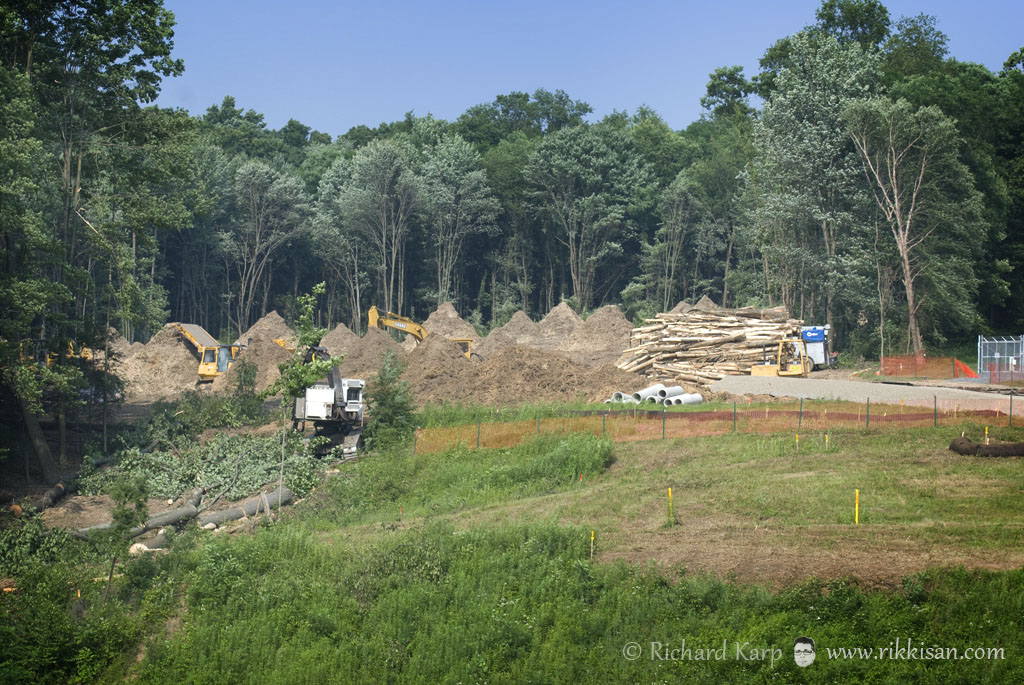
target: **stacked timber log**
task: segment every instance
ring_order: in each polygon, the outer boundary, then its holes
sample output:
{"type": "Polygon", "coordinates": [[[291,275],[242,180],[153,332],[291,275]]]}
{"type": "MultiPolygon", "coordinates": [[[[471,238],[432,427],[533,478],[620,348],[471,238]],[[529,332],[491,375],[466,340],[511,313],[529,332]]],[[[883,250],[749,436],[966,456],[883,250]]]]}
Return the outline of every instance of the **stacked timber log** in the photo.
{"type": "Polygon", "coordinates": [[[799,336],[802,321],[789,318],[788,312],[783,306],[771,309],[754,308],[702,310],[696,309],[681,313],[662,313],[632,331],[633,346],[625,350],[617,365],[620,369],[645,374],[661,380],[685,382],[703,386],[711,384],[726,375],[748,374],[751,366],[761,362],[767,352],[770,359],[774,358],[778,341],[799,336]]]}

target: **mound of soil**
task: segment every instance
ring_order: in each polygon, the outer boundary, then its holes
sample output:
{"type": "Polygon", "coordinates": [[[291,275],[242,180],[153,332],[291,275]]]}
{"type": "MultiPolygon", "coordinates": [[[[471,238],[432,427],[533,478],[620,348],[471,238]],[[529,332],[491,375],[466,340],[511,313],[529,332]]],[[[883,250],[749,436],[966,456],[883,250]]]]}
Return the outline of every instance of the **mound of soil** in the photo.
{"type": "Polygon", "coordinates": [[[422,325],[428,331],[430,336],[439,336],[449,339],[471,339],[475,340],[479,338],[474,327],[460,317],[458,313],[449,301],[439,306],[437,310],[431,313],[422,325]]]}
{"type": "Polygon", "coordinates": [[[561,354],[516,345],[502,350],[479,363],[474,370],[472,382],[463,384],[463,396],[455,398],[491,404],[517,404],[527,402],[562,400],[570,401],[582,397],[587,400],[605,400],[616,390],[640,386],[645,382],[642,377],[609,366],[593,367],[570,359],[561,354]]]}
{"type": "Polygon", "coordinates": [[[288,346],[294,347],[297,341],[297,337],[294,331],[287,325],[282,317],[274,310],[265,315],[254,324],[236,340],[236,344],[250,344],[254,342],[264,340],[269,341],[280,338],[287,340],[288,346]]]}
{"type": "Polygon", "coordinates": [[[382,360],[386,351],[390,349],[395,350],[400,356],[404,356],[402,349],[385,331],[371,327],[365,336],[350,346],[339,369],[344,377],[361,378],[368,380],[380,370],[382,360]]]}
{"type": "Polygon", "coordinates": [[[354,345],[361,339],[344,324],[340,324],[322,338],[320,345],[326,347],[329,353],[334,357],[347,353],[347,350],[354,345]]]}
{"type": "Polygon", "coordinates": [[[632,325],[624,316],[616,305],[607,305],[594,312],[570,335],[562,349],[576,361],[593,365],[612,364],[629,345],[632,329],[632,325]]]}
{"type": "Polygon", "coordinates": [[[713,312],[722,309],[716,304],[706,295],[703,295],[698,302],[691,308],[695,310],[707,312],[713,312]]]}
{"type": "Polygon", "coordinates": [[[118,365],[117,372],[125,382],[127,400],[145,403],[176,398],[184,392],[195,388],[198,380],[198,358],[189,344],[182,338],[173,324],[168,324],[145,345],[133,345],[118,365]]]}
{"type": "Polygon", "coordinates": [[[247,345],[246,349],[242,351],[230,369],[213,381],[212,387],[214,391],[233,391],[238,385],[239,363],[243,360],[255,364],[257,368],[255,390],[260,393],[280,377],[279,365],[291,358],[293,352],[274,342],[275,339],[284,339],[291,348],[297,343],[297,336],[276,311],[272,311],[255,323],[239,338],[238,343],[247,345]]]}
{"type": "Polygon", "coordinates": [[[690,311],[694,306],[682,300],[681,300],[671,309],[666,313],[675,314],[684,314],[690,311]]]}
{"type": "Polygon", "coordinates": [[[463,385],[472,384],[473,369],[476,365],[464,356],[459,345],[443,337],[430,335],[407,356],[407,366],[402,377],[407,383],[415,399],[421,403],[446,401],[463,385]]]}
{"type": "Polygon", "coordinates": [[[584,323],[582,318],[566,303],[562,302],[550,311],[544,319],[536,325],[536,338],[531,344],[536,347],[555,349],[563,347],[575,331],[584,323]]]}
{"type": "Polygon", "coordinates": [[[289,360],[293,356],[292,352],[269,339],[259,337],[247,338],[252,341],[246,349],[241,352],[233,365],[227,372],[215,378],[212,384],[212,390],[219,392],[232,392],[237,388],[240,364],[243,360],[255,364],[257,369],[255,383],[255,392],[261,392],[267,388],[280,377],[279,365],[289,360]]]}

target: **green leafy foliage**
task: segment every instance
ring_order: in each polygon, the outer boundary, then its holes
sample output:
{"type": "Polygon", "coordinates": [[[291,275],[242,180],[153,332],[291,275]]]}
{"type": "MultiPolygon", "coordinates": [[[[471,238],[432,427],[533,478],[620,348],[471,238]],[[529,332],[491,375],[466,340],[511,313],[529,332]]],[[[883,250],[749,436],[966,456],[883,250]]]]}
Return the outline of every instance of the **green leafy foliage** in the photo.
{"type": "MultiPolygon", "coordinates": [[[[117,465],[83,476],[79,486],[85,494],[98,494],[107,491],[120,478],[127,476],[143,477],[152,496],[175,498],[193,487],[202,487],[213,494],[225,490],[225,498],[236,499],[249,495],[277,477],[281,456],[281,436],[231,435],[223,432],[204,444],[190,442],[166,451],[146,452],[135,447],[121,452],[117,465]]],[[[285,445],[285,485],[301,496],[309,492],[317,481],[318,463],[309,446],[298,433],[287,430],[282,433],[285,445]]]]}

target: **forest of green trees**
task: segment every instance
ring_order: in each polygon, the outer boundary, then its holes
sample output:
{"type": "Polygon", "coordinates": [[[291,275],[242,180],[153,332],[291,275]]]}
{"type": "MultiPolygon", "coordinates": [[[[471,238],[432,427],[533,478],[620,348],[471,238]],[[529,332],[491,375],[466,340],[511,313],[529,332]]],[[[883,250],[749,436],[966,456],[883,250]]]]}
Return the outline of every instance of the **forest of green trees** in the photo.
{"type": "MultiPolygon", "coordinates": [[[[564,299],[581,312],[615,302],[634,320],[707,295],[724,306],[786,305],[797,318],[832,325],[839,349],[873,358],[884,348],[899,353],[966,340],[980,332],[1024,332],[1024,48],[1010,55],[999,73],[950,55],[936,16],[894,17],[878,0],[825,0],[806,28],[765,47],[758,74],[724,65],[709,76],[701,119],[676,132],[646,105],[593,120],[591,106],[560,90],[503,93],[449,121],[411,114],[389,124],[357,126],[334,139],[293,119],[278,131],[229,95],[199,115],[152,106],[163,82],[188,68],[173,52],[174,16],[159,0],[2,0],[0,10],[0,359],[5,389],[31,404],[39,398],[40,378],[18,355],[25,340],[63,351],[68,340],[98,347],[111,327],[130,340],[145,340],[168,321],[194,322],[229,341],[272,308],[294,318],[297,296],[324,280],[320,325],[346,324],[358,331],[371,304],[420,319],[447,299],[482,331],[505,322],[519,308],[537,318],[564,299]]],[[[73,383],[57,364],[42,382],[73,383]]]]}

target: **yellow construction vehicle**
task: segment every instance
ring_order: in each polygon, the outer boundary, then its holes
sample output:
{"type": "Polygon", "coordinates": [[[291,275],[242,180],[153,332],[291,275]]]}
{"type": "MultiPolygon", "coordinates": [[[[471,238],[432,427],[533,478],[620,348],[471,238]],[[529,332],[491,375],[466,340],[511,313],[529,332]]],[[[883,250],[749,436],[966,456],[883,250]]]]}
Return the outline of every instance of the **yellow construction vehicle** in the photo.
{"type": "MultiPolygon", "coordinates": [[[[19,346],[19,353],[22,361],[32,361],[38,364],[44,364],[48,368],[52,367],[59,359],[59,353],[47,350],[39,341],[33,341],[27,344],[22,342],[19,346]]],[[[89,362],[93,359],[93,353],[91,349],[83,345],[77,346],[69,340],[66,350],[66,359],[72,359],[79,358],[89,362]]]]}
{"type": "Polygon", "coordinates": [[[777,376],[792,377],[797,376],[806,377],[813,364],[807,354],[806,342],[801,339],[784,339],[779,342],[775,361],[768,361],[766,351],[764,363],[752,366],[750,372],[751,376],[777,376]]]}
{"type": "Polygon", "coordinates": [[[246,346],[241,344],[229,345],[220,344],[216,339],[203,328],[196,324],[177,323],[173,324],[181,336],[192,346],[199,360],[198,373],[199,382],[209,382],[228,370],[239,354],[246,346]]]}
{"type": "MultiPolygon", "coordinates": [[[[374,305],[368,311],[368,327],[384,329],[388,328],[409,334],[419,342],[421,342],[430,334],[423,326],[406,317],[389,312],[382,316],[374,305]]],[[[449,339],[459,345],[465,357],[470,359],[472,352],[472,339],[449,339]]]]}

